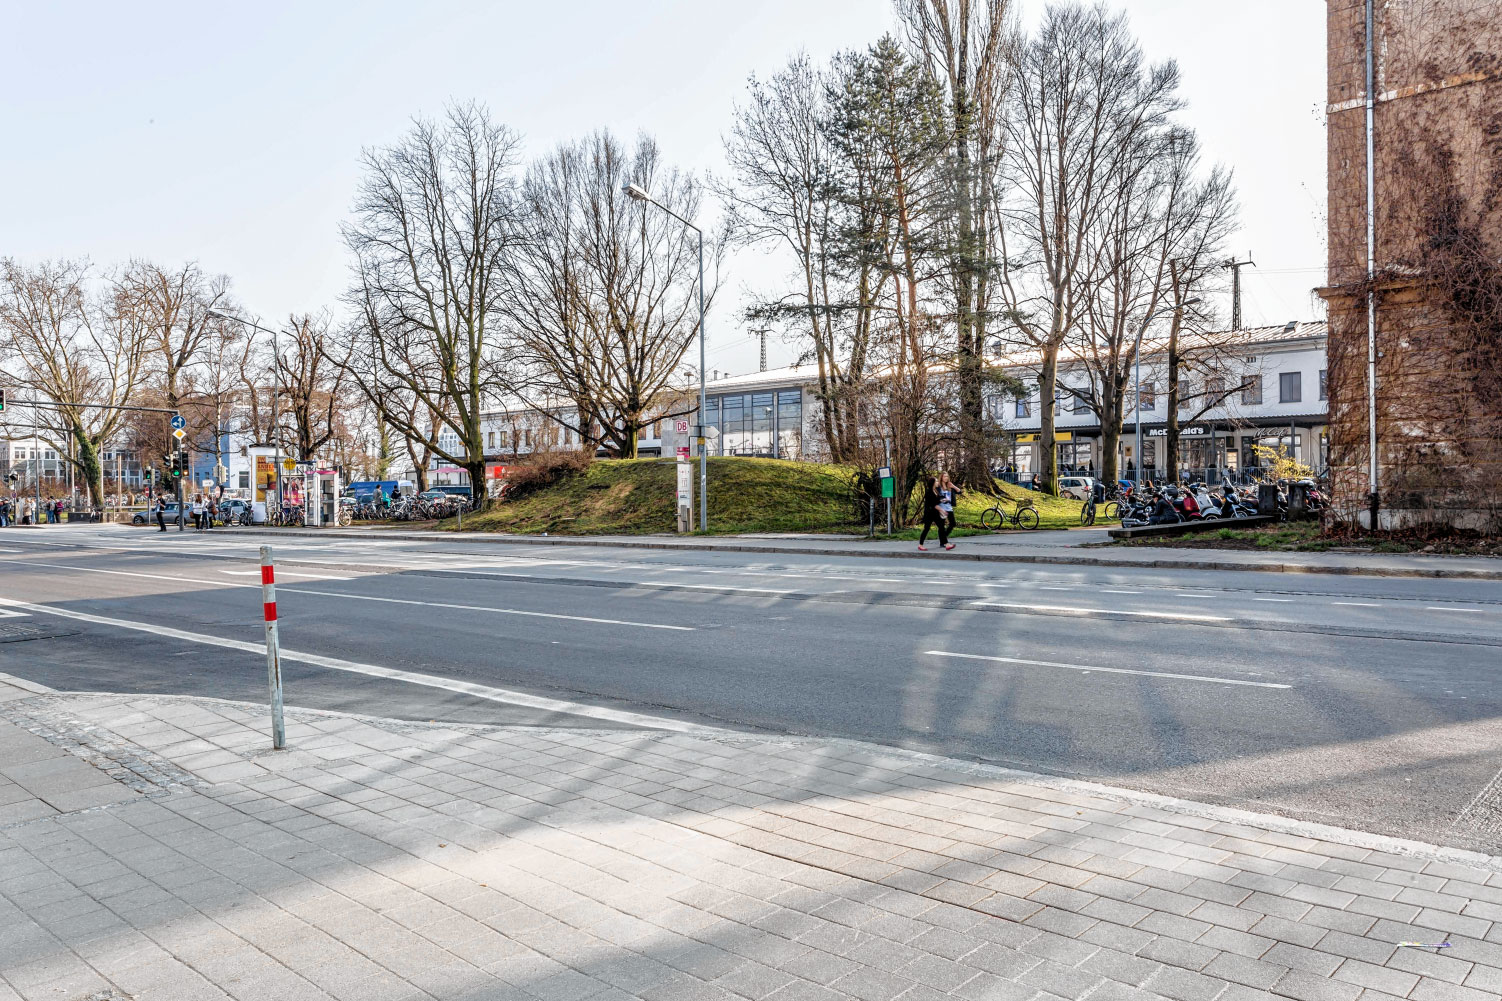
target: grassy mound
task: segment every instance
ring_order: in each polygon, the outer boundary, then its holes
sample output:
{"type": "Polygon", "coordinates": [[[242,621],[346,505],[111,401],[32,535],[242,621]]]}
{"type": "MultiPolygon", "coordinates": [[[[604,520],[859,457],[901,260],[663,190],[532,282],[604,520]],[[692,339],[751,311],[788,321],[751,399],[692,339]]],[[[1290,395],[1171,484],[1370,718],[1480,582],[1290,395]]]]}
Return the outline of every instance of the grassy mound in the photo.
{"type": "MultiPolygon", "coordinates": [[[[489,512],[464,518],[464,530],[570,535],[671,533],[674,529],[673,507],[676,490],[675,460],[598,460],[582,472],[568,472],[556,482],[519,499],[498,504],[489,512]]],[[[867,526],[850,500],[851,470],[840,466],[765,459],[722,457],[709,459],[709,517],[713,534],[772,533],[864,533],[867,526]]],[[[1023,488],[1002,484],[1002,508],[1010,512],[1019,499],[1032,497],[1039,508],[1041,529],[1078,526],[1079,502],[1041,496],[1023,488]]],[[[956,535],[979,531],[980,515],[995,499],[968,492],[961,497],[956,535]]],[[[917,537],[916,529],[896,533],[895,538],[917,537]]],[[[878,506],[878,526],[882,524],[883,507],[878,506]]],[[[451,520],[442,527],[455,528],[451,520]]]]}
{"type": "MultiPolygon", "coordinates": [[[[597,460],[585,472],[568,475],[552,485],[514,502],[503,502],[482,515],[465,518],[464,529],[573,535],[666,533],[674,531],[675,459],[597,460]]],[[[709,459],[709,520],[715,535],[760,532],[855,532],[865,528],[853,522],[848,470],[836,466],[775,460],[726,457],[709,459]]]]}

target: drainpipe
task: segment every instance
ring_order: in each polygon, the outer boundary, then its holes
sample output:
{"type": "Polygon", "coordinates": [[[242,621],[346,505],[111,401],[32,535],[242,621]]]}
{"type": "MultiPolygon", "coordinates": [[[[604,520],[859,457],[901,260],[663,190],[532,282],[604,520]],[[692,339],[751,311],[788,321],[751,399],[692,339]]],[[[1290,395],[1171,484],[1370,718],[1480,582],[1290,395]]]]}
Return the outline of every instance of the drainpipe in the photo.
{"type": "Polygon", "coordinates": [[[1379,504],[1376,378],[1377,374],[1375,275],[1376,271],[1374,118],[1376,81],[1374,46],[1374,0],[1365,0],[1365,145],[1366,191],[1367,285],[1366,293],[1367,323],[1367,396],[1369,451],[1369,485],[1368,504],[1371,531],[1378,530],[1379,504]]]}

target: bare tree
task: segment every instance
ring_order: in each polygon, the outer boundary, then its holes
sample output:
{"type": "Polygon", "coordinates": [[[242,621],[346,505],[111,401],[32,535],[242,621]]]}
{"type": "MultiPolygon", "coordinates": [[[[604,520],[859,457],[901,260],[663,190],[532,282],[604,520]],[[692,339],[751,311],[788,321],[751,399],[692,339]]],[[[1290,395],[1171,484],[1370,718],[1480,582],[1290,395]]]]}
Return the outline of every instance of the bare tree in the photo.
{"type": "Polygon", "coordinates": [[[189,262],[172,271],[142,259],[130,263],[118,280],[119,293],[129,301],[131,310],[147,327],[151,341],[150,366],[165,406],[176,410],[191,395],[193,370],[214,337],[222,335],[222,323],[207,315],[210,310],[234,311],[229,295],[230,280],[224,275],[209,275],[195,262],[189,262]]]}
{"type": "Polygon", "coordinates": [[[346,417],[352,402],[347,391],[353,345],[336,346],[330,332],[330,317],[326,313],[318,315],[305,314],[289,316],[290,345],[273,361],[277,369],[277,385],[284,401],[278,412],[290,423],[297,456],[310,459],[327,443],[334,439],[349,440],[351,429],[346,417]]]}
{"type": "Polygon", "coordinates": [[[520,138],[477,104],[451,106],[442,122],[417,119],[408,135],[394,146],[365,151],[365,176],[355,203],[355,220],[343,227],[346,243],[354,255],[357,278],[349,298],[367,320],[356,340],[369,343],[376,392],[366,394],[389,425],[433,454],[467,469],[477,504],[486,499],[482,415],[495,396],[494,329],[515,230],[511,175],[520,138]],[[422,419],[435,412],[457,433],[457,449],[440,436],[441,426],[422,419]],[[397,387],[414,408],[389,405],[383,387],[397,387]]]}
{"type": "Polygon", "coordinates": [[[1078,335],[1101,277],[1093,268],[1099,261],[1089,241],[1109,225],[1112,184],[1129,175],[1137,149],[1131,139],[1167,127],[1168,117],[1177,107],[1178,68],[1171,62],[1146,68],[1123,14],[1111,15],[1103,5],[1068,4],[1048,7],[1038,30],[1021,49],[1007,117],[1006,167],[1010,188],[999,188],[1010,247],[1002,249],[1006,268],[1000,288],[1010,323],[1010,338],[1039,354],[1041,486],[1048,493],[1057,493],[1057,462],[1054,406],[1060,353],[1069,337],[1078,335]]]}
{"type": "Polygon", "coordinates": [[[147,327],[131,303],[122,296],[92,293],[88,263],[80,261],[45,262],[30,269],[9,258],[0,262],[0,369],[35,402],[50,405],[34,408],[33,424],[39,437],[67,458],[86,484],[94,507],[103,506],[103,472],[98,453],[108,445],[118,446],[127,426],[127,411],[116,409],[130,402],[142,382],[148,339],[147,327]]]}
{"type": "MultiPolygon", "coordinates": [[[[635,204],[622,189],[635,182],[679,216],[693,220],[699,213],[703,186],[691,176],[665,166],[655,142],[644,135],[630,149],[606,131],[560,147],[529,170],[521,187],[522,217],[507,300],[508,328],[507,391],[537,413],[624,457],[635,458],[639,432],[673,392],[687,348],[698,332],[698,256],[693,233],[658,207],[635,204]]],[[[725,238],[708,238],[705,301],[712,301],[725,238]]]]}
{"type": "Polygon", "coordinates": [[[955,368],[961,448],[957,473],[963,485],[991,490],[989,443],[984,406],[986,330],[992,295],[991,280],[1000,262],[991,191],[1005,139],[1003,121],[1016,44],[1012,0],[898,0],[898,9],[907,27],[910,46],[942,91],[950,146],[945,166],[949,188],[949,281],[954,299],[953,321],[956,334],[955,368]]]}
{"type": "Polygon", "coordinates": [[[835,462],[856,462],[858,446],[857,405],[866,376],[874,310],[870,297],[871,263],[862,260],[845,267],[839,241],[842,211],[834,180],[836,155],[829,138],[828,75],[816,69],[802,53],[766,81],[750,79],[746,104],[739,106],[725,147],[734,182],[718,187],[737,240],[747,245],[781,247],[791,254],[797,266],[796,290],[758,303],[750,310],[750,319],[787,325],[815,362],[820,425],[828,454],[835,462]]]}

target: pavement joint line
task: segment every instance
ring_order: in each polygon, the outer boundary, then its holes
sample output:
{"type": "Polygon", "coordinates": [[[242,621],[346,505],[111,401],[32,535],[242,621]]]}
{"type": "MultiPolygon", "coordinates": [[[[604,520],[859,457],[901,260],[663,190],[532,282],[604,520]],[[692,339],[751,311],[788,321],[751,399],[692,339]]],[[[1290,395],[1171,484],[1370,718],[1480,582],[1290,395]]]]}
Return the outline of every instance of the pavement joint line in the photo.
{"type": "Polygon", "coordinates": [[[985,655],[936,650],[926,650],[924,655],[1070,670],[1086,673],[1104,673],[1129,675],[1271,689],[1292,689],[1290,684],[1263,682],[1147,670],[1092,666],[992,655],[985,655]]]}
{"type": "MultiPolygon", "coordinates": [[[[1147,792],[1070,777],[1047,774],[851,738],[735,731],[702,727],[695,731],[665,732],[661,726],[633,736],[637,739],[664,741],[687,737],[717,741],[729,739],[739,743],[848,749],[872,756],[872,764],[897,770],[920,764],[975,778],[1006,781],[1148,807],[1166,812],[1408,857],[1478,866],[1502,874],[1502,856],[1355,830],[1325,824],[1147,792]]],[[[340,711],[289,707],[289,712],[368,721],[379,726],[414,732],[441,730],[496,733],[548,731],[595,734],[599,731],[566,727],[538,727],[409,721],[340,711]]],[[[262,704],[221,698],[154,693],[147,695],[88,692],[56,692],[63,697],[112,697],[186,703],[205,702],[262,711],[262,704]]]]}
{"type": "MultiPolygon", "coordinates": [[[[664,729],[687,733],[731,734],[736,731],[563,700],[445,678],[434,675],[387,668],[283,648],[279,654],[281,659],[339,671],[404,682],[418,686],[450,691],[488,701],[652,729],[664,729]]],[[[264,644],[208,635],[151,624],[0,598],[0,606],[22,608],[35,613],[52,615],[110,627],[127,629],[179,640],[261,655],[265,652],[264,644]]]]}

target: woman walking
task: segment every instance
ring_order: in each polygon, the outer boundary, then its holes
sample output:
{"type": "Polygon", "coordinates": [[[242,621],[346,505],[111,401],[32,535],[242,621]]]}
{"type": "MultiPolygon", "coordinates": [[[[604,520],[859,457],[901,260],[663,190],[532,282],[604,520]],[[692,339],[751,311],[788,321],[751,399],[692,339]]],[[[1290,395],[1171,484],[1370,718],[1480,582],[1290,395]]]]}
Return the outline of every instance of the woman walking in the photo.
{"type": "Polygon", "coordinates": [[[923,508],[924,520],[918,546],[920,551],[927,551],[926,542],[930,528],[937,526],[939,544],[946,550],[954,549],[954,545],[948,541],[953,507],[954,490],[951,482],[948,492],[944,490],[943,483],[949,481],[948,475],[944,474],[942,479],[931,476],[925,478],[923,508]]]}

